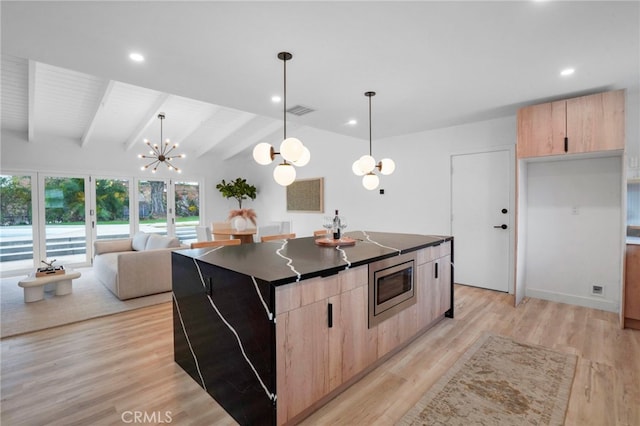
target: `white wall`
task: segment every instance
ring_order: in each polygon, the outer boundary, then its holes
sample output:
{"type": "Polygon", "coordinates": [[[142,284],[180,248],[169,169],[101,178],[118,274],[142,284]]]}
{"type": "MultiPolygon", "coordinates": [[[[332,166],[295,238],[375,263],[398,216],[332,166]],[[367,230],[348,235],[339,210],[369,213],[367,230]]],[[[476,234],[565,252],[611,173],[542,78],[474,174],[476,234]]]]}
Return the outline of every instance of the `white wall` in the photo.
{"type": "MultiPolygon", "coordinates": [[[[372,153],[377,160],[388,156],[396,162],[396,170],[392,175],[380,176],[380,187],[386,191],[384,195],[379,195],[379,190],[369,191],[362,186],[360,178],[351,172],[351,164],[362,155],[368,153],[368,132],[362,140],[314,129],[307,129],[293,136],[299,137],[310,150],[312,159],[308,165],[297,169],[298,178],[325,177],[325,214],[333,214],[336,208],[349,220],[348,230],[362,230],[449,235],[450,231],[450,155],[456,153],[481,151],[491,147],[515,144],[515,116],[374,141],[372,153]]],[[[243,206],[256,209],[259,221],[291,220],[297,236],[307,236],[317,229],[322,229],[322,214],[290,213],[286,211],[286,189],[275,183],[271,175],[275,165],[259,166],[248,152],[224,163],[222,175],[226,180],[242,176],[258,187],[258,199],[243,206]]],[[[223,220],[230,209],[238,207],[235,201],[227,201],[216,195],[208,206],[212,213],[211,220],[223,220]]]]}
{"type": "Polygon", "coordinates": [[[526,257],[526,268],[524,276],[527,296],[597,308],[617,312],[620,304],[621,272],[620,264],[622,243],[622,188],[621,184],[622,164],[621,157],[608,157],[554,161],[531,162],[527,164],[526,177],[527,184],[526,257]],[[592,285],[604,285],[604,296],[590,295],[592,285]]]}

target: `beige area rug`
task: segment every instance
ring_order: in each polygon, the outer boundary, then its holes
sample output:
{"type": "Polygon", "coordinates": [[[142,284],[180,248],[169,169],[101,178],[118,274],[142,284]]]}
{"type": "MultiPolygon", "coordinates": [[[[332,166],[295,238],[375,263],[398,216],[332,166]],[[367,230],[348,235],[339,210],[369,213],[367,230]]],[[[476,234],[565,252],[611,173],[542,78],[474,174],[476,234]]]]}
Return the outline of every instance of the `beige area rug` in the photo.
{"type": "Polygon", "coordinates": [[[519,343],[509,338],[487,334],[479,339],[397,424],[402,425],[496,425],[563,425],[577,360],[575,355],[561,353],[542,347],[519,343]]]}
{"type": "Polygon", "coordinates": [[[81,277],[73,280],[72,293],[68,295],[59,296],[46,292],[43,300],[29,303],[24,303],[23,290],[17,283],[26,276],[13,277],[0,280],[0,311],[1,316],[0,333],[1,338],[34,331],[108,315],[171,301],[171,292],[164,293],[122,301],[115,296],[99,282],[94,277],[92,268],[83,268],[75,270],[81,273],[81,277]]]}

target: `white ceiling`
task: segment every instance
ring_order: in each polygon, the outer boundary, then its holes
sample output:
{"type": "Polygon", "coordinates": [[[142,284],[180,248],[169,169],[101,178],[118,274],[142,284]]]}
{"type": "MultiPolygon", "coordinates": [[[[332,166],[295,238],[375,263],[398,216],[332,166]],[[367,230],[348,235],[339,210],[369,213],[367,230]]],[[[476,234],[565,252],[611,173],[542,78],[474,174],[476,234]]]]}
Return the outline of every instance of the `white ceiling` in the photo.
{"type": "Polygon", "coordinates": [[[465,2],[393,1],[257,2],[183,1],[101,2],[2,1],[2,129],[25,132],[30,140],[43,141],[69,137],[83,146],[111,143],[130,149],[145,138],[159,138],[158,112],[165,111],[164,136],[181,143],[181,149],[189,155],[216,154],[225,159],[262,141],[276,143],[282,136],[282,104],[272,104],[271,95],[282,94],[283,70],[276,53],[285,50],[295,55],[287,65],[287,106],[304,105],[316,111],[300,117],[288,114],[288,134],[293,136],[298,128],[309,126],[363,139],[368,139],[368,102],[363,92],[373,90],[373,139],[387,137],[513,114],[521,105],[598,91],[623,88],[637,90],[640,83],[640,2],[478,1],[465,2]],[[136,50],[147,58],[143,64],[130,62],[127,55],[136,50]],[[569,66],[577,69],[572,77],[559,77],[560,70],[569,66]],[[346,126],[348,119],[358,119],[358,126],[346,126]]]}

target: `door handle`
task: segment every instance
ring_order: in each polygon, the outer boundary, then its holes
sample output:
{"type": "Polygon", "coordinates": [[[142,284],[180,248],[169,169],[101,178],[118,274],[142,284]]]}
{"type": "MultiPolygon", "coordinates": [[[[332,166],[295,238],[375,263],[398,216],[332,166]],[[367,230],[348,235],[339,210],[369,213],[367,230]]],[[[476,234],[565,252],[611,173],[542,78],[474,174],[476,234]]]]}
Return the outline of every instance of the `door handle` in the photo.
{"type": "Polygon", "coordinates": [[[498,225],[494,226],[494,228],[501,229],[506,229],[509,227],[505,224],[501,224],[503,225],[498,225]]]}

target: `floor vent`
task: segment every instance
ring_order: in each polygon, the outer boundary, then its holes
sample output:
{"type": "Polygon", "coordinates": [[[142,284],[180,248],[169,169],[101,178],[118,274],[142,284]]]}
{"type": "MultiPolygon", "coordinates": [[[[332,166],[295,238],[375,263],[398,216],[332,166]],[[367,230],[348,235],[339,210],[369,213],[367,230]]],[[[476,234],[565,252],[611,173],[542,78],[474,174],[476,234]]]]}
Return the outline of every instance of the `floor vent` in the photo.
{"type": "Polygon", "coordinates": [[[301,116],[312,112],[316,110],[313,109],[305,106],[299,105],[297,105],[287,109],[287,112],[297,116],[301,116]]]}

